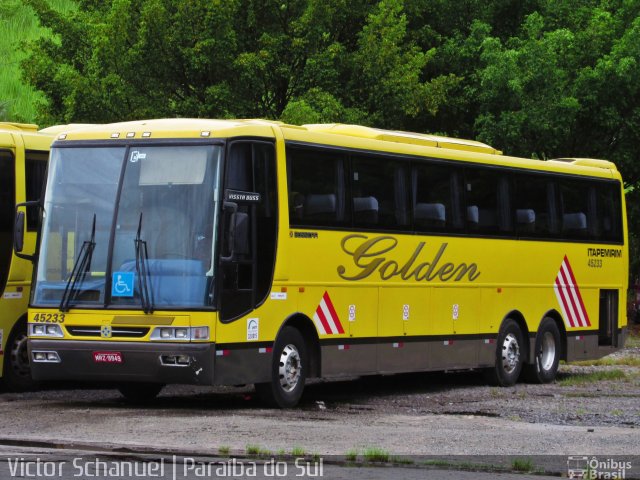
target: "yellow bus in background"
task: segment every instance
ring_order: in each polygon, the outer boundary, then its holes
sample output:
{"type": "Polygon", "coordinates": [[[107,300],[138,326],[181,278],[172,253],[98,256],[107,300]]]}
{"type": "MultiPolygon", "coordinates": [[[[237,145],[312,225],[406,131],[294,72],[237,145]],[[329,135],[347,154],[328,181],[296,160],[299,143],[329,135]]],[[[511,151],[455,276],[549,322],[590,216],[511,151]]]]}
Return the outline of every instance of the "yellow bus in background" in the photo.
{"type": "Polygon", "coordinates": [[[560,360],[598,358],[623,346],[626,334],[625,304],[628,279],[627,227],[622,182],[614,163],[591,159],[531,160],[506,156],[488,145],[473,141],[347,125],[292,125],[258,120],[179,120],[136,121],[81,129],[59,136],[53,145],[44,207],[44,221],[29,315],[29,352],[35,379],[117,382],[124,396],[133,400],[153,398],[166,383],[255,385],[259,395],[274,406],[289,407],[298,404],[307,378],[480,368],[492,383],[507,386],[523,378],[537,382],[554,381],[560,360]]]}
{"type": "MultiPolygon", "coordinates": [[[[39,131],[36,125],[10,123],[0,123],[0,360],[2,364],[2,378],[5,387],[12,390],[22,390],[33,386],[30,373],[27,349],[27,312],[32,272],[32,265],[30,259],[22,259],[13,253],[14,219],[17,204],[39,200],[46,176],[46,169],[50,145],[54,138],[54,132],[39,131]]],[[[30,207],[26,212],[26,221],[21,226],[22,230],[21,234],[26,247],[32,251],[35,247],[37,231],[39,227],[39,211],[30,207]]]]}

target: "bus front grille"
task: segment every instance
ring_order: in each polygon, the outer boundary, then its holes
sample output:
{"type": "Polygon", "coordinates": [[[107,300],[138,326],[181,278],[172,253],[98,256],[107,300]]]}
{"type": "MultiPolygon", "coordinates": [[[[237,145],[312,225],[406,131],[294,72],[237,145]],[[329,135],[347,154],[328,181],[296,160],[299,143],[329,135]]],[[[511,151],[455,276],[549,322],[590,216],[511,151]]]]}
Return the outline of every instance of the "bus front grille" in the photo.
{"type": "MultiPolygon", "coordinates": [[[[104,335],[104,337],[117,338],[140,338],[145,336],[149,331],[149,327],[110,327],[110,335],[104,335]]],[[[103,337],[102,326],[67,326],[66,329],[71,336],[96,337],[103,337]]]]}

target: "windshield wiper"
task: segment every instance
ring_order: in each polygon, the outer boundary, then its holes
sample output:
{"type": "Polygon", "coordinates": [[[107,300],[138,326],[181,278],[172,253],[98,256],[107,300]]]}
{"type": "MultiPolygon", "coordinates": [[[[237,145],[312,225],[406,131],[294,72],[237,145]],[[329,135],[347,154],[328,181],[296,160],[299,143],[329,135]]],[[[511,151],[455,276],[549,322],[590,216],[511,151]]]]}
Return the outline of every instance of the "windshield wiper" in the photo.
{"type": "Polygon", "coordinates": [[[59,310],[63,312],[68,312],[71,301],[77,296],[78,292],[77,285],[82,284],[91,267],[91,260],[95,245],[96,214],[94,213],[93,217],[91,234],[90,239],[84,241],[65,287],[60,303],[59,310]]]}
{"type": "Polygon", "coordinates": [[[152,289],[149,288],[150,280],[150,274],[148,266],[148,257],[147,242],[141,239],[142,211],[140,212],[139,223],[135,240],[136,266],[136,272],[138,279],[138,285],[143,311],[147,314],[153,313],[154,307],[154,302],[152,293],[152,289]]]}

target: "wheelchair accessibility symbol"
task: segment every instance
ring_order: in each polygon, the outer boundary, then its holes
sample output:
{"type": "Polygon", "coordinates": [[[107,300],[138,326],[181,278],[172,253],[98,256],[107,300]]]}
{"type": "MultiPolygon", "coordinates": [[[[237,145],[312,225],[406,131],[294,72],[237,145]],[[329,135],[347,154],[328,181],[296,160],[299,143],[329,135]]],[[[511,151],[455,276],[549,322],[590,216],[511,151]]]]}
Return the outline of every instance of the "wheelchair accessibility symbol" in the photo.
{"type": "Polygon", "coordinates": [[[112,289],[111,293],[112,297],[133,297],[134,293],[134,272],[114,272],[112,279],[112,289]]]}

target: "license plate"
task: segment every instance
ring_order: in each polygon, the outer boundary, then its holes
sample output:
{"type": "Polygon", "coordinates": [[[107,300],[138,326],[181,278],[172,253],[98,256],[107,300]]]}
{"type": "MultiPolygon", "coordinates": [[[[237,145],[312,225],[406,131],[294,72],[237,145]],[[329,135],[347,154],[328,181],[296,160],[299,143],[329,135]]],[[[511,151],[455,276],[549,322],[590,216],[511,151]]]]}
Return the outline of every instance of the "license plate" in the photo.
{"type": "Polygon", "coordinates": [[[123,361],[122,356],[120,352],[93,352],[94,360],[97,363],[122,363],[123,361]]]}

